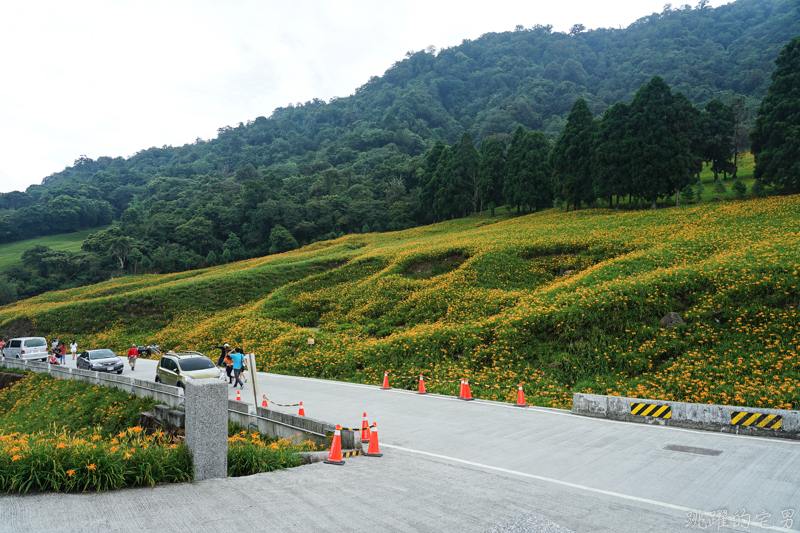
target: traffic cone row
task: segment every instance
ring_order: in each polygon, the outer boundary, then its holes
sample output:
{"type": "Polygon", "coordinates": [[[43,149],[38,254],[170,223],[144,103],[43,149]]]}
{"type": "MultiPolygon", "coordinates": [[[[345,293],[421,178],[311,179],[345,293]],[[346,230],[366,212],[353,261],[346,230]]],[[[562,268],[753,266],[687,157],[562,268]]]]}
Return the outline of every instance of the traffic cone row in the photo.
{"type": "MultiPolygon", "coordinates": [[[[459,399],[469,401],[474,400],[471,393],[468,379],[462,379],[461,382],[459,395],[459,399]]],[[[527,407],[521,382],[518,387],[517,401],[514,405],[518,407],[527,407]]],[[[427,394],[424,381],[424,376],[420,374],[418,390],[418,394],[427,394]]],[[[390,389],[388,377],[388,372],[385,372],[381,390],[386,390],[390,389]]],[[[365,441],[362,436],[362,441],[366,442],[368,441],[365,441]]]]}
{"type": "Polygon", "coordinates": [[[240,390],[239,392],[237,389],[236,401],[240,401],[241,402],[240,390]]]}
{"type": "Polygon", "coordinates": [[[303,402],[301,402],[303,401],[299,402],[299,411],[298,416],[306,417],[304,416],[306,416],[304,411],[303,402]]]}
{"type": "Polygon", "coordinates": [[[262,395],[262,405],[260,405],[264,408],[268,408],[268,402],[265,395],[262,395]]]}

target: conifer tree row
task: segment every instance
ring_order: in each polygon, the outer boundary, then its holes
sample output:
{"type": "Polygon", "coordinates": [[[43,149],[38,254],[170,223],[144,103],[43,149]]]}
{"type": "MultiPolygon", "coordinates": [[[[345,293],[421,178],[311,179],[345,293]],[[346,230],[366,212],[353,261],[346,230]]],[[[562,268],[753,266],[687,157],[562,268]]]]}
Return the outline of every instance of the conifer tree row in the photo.
{"type": "Polygon", "coordinates": [[[658,199],[674,195],[679,206],[681,191],[695,181],[704,161],[710,164],[715,174],[734,172],[735,137],[734,114],[731,107],[716,99],[711,100],[703,111],[698,110],[681,92],[674,93],[662,78],[656,76],[639,88],[630,104],[618,103],[612,106],[600,118],[594,118],[586,101],[580,97],[573,105],[564,128],[552,146],[542,132],[526,131],[522,126],[518,127],[505,150],[498,138],[484,139],[478,153],[468,132],[451,148],[439,141],[426,155],[422,173],[421,205],[433,221],[450,219],[488,208],[494,213],[494,207],[504,204],[518,213],[537,210],[564,202],[567,208],[594,204],[598,198],[605,199],[612,205],[614,197],[635,197],[654,208],[658,199]]]}

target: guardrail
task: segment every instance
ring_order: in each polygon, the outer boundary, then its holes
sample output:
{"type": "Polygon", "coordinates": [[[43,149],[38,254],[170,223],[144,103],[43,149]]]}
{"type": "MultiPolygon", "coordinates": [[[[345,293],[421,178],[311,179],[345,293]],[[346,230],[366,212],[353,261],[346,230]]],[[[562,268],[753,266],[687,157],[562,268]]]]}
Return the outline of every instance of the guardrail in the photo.
{"type": "Polygon", "coordinates": [[[115,387],[140,397],[150,397],[174,408],[181,408],[184,404],[184,398],[183,389],[174,386],[94,371],[66,368],[60,366],[10,358],[0,357],[0,366],[25,370],[41,373],[47,373],[56,378],[63,379],[75,379],[98,385],[115,387]]]}
{"type": "Polygon", "coordinates": [[[572,412],[579,415],[623,421],[663,425],[687,428],[766,437],[790,438],[800,440],[800,411],[667,401],[591,394],[574,393],[572,412]]]}

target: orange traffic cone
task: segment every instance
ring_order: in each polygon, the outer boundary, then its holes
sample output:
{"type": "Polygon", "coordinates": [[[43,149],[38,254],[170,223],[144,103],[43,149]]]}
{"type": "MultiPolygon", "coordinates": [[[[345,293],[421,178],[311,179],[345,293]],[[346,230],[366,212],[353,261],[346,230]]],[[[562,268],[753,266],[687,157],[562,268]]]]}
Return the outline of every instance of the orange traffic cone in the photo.
{"type": "Polygon", "coordinates": [[[362,455],[372,457],[381,457],[382,455],[379,450],[378,434],[376,425],[375,423],[375,427],[372,431],[372,435],[367,452],[362,455]]]}
{"type": "Polygon", "coordinates": [[[334,434],[331,449],[328,458],[324,460],[324,463],[330,464],[341,465],[345,463],[342,459],[341,446],[341,426],[337,424],[334,434]]]}
{"type": "Polygon", "coordinates": [[[381,390],[387,390],[391,388],[389,385],[388,374],[388,372],[385,372],[383,383],[381,390]]]}
{"type": "Polygon", "coordinates": [[[463,382],[462,395],[460,399],[468,401],[474,400],[474,399],[471,394],[468,380],[465,379],[463,382]]]}
{"type": "Polygon", "coordinates": [[[241,391],[237,391],[236,401],[241,401],[240,392],[241,391]]]}
{"type": "Polygon", "coordinates": [[[265,395],[262,395],[262,405],[260,405],[264,408],[268,408],[268,402],[265,395]]]}
{"type": "Polygon", "coordinates": [[[418,394],[427,394],[425,387],[423,375],[420,375],[419,381],[419,385],[418,394]]]}
{"type": "Polygon", "coordinates": [[[301,416],[306,417],[303,406],[303,402],[301,401],[299,404],[299,411],[298,416],[301,416]]]}
{"type": "Polygon", "coordinates": [[[366,413],[363,413],[362,430],[361,435],[361,439],[362,443],[370,443],[371,434],[368,421],[366,417],[366,413]]]}
{"type": "Polygon", "coordinates": [[[464,397],[464,380],[462,379],[460,383],[460,387],[459,398],[463,399],[464,397]]]}
{"type": "Polygon", "coordinates": [[[522,384],[520,382],[518,389],[517,402],[515,405],[519,407],[527,407],[527,405],[525,401],[524,393],[522,388],[522,384]]]}

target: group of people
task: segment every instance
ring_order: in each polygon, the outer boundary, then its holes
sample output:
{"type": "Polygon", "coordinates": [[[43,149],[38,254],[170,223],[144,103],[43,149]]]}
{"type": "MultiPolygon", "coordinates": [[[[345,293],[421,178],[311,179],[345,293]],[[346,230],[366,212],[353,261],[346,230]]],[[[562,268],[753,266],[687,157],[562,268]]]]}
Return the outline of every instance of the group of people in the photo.
{"type": "Polygon", "coordinates": [[[244,352],[241,348],[231,348],[228,343],[224,343],[220,346],[213,347],[220,349],[221,353],[217,363],[217,367],[224,368],[230,385],[244,387],[244,383],[241,376],[247,377],[243,374],[246,367],[246,360],[244,352]]]}
{"type": "MultiPolygon", "coordinates": [[[[61,340],[54,336],[52,343],[48,361],[50,364],[63,365],[66,363],[66,346],[61,340]]],[[[73,361],[76,357],[78,346],[76,340],[73,339],[70,344],[70,350],[73,361]]]]}

